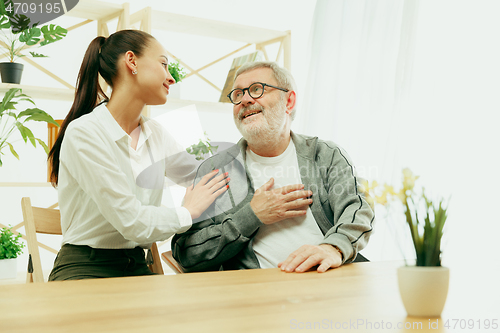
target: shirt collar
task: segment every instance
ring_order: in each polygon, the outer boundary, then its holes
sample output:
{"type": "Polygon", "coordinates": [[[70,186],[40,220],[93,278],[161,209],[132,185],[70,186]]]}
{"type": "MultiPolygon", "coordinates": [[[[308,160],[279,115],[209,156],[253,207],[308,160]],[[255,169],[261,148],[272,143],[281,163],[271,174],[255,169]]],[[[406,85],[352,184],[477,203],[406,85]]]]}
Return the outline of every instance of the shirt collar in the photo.
{"type": "MultiPolygon", "coordinates": [[[[121,127],[114,118],[107,107],[107,103],[102,103],[95,108],[93,112],[100,121],[100,122],[115,142],[129,136],[121,127]]],[[[151,135],[152,131],[148,123],[149,119],[141,115],[140,123],[142,131],[141,136],[144,135],[144,142],[151,135]]]]}
{"type": "Polygon", "coordinates": [[[96,107],[93,112],[98,119],[99,119],[100,123],[106,131],[111,137],[115,142],[123,138],[128,136],[126,132],[124,131],[111,114],[107,107],[107,103],[102,103],[96,107]]]}

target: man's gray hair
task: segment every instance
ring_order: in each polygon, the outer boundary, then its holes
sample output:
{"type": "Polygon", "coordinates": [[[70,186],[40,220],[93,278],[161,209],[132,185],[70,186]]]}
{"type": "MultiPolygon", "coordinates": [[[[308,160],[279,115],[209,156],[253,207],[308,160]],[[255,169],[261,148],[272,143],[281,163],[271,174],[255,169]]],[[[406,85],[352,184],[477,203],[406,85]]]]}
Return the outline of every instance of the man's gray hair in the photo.
{"type": "MultiPolygon", "coordinates": [[[[273,72],[274,77],[277,82],[278,87],[286,89],[290,91],[296,91],[296,84],[294,79],[290,72],[286,69],[279,66],[276,62],[266,61],[259,61],[257,62],[248,62],[242,65],[236,72],[234,80],[241,74],[253,70],[261,68],[270,68],[273,72]]],[[[291,111],[291,120],[295,119],[296,105],[291,111]]]]}

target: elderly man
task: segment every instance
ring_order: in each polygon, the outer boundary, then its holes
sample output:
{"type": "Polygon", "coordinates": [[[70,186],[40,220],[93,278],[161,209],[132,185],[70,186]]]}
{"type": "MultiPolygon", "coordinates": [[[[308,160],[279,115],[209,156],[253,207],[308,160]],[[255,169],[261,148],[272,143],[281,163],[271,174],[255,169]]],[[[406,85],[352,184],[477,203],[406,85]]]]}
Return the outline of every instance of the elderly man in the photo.
{"type": "Polygon", "coordinates": [[[287,272],[304,272],[316,266],[319,273],[355,260],[360,250],[366,246],[371,232],[374,212],[357,186],[361,183],[356,175],[353,165],[344,150],[333,143],[294,133],[290,130],[296,107],[295,83],[290,73],[273,62],[255,62],[244,65],[237,72],[232,91],[228,96],[234,105],[233,113],[235,123],[243,137],[236,145],[212,157],[199,167],[197,180],[216,167],[229,174],[231,180],[228,191],[219,197],[214,203],[187,232],[174,236],[172,243],[173,257],[188,271],[197,271],[278,267],[287,272]]]}

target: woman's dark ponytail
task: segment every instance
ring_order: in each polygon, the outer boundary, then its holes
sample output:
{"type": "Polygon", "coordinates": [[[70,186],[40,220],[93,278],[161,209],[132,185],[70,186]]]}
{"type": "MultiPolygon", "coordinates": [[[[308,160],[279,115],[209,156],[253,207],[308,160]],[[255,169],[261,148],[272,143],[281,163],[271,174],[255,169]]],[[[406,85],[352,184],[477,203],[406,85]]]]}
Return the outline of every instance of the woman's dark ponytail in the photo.
{"type": "Polygon", "coordinates": [[[78,76],[74,102],[68,114],[62,124],[56,141],[48,156],[48,160],[52,167],[50,178],[52,184],[55,188],[58,182],[59,160],[60,151],[65,132],[70,122],[92,111],[98,101],[98,95],[106,97],[99,84],[99,55],[101,47],[107,38],[99,36],[92,41],[87,49],[78,76]]]}
{"type": "Polygon", "coordinates": [[[74,102],[69,112],[61,126],[58,137],[48,156],[48,160],[52,168],[50,176],[50,181],[55,188],[58,182],[59,160],[61,147],[64,137],[65,132],[70,122],[82,116],[91,112],[95,107],[99,103],[104,99],[108,99],[99,84],[99,73],[103,77],[107,84],[113,87],[113,81],[117,75],[117,61],[119,56],[130,50],[134,52],[137,56],[141,56],[146,45],[153,37],[145,32],[134,30],[123,30],[115,33],[107,38],[100,36],[95,38],[90,44],[85,54],[78,76],[74,102]]]}

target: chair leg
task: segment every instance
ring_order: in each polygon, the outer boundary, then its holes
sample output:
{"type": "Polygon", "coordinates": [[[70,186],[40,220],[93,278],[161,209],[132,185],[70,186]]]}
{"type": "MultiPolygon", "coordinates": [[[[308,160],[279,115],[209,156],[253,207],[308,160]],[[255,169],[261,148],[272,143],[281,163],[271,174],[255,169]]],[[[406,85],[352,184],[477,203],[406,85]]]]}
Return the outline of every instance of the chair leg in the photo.
{"type": "Polygon", "coordinates": [[[33,283],[33,267],[31,254],[29,254],[28,266],[27,271],[27,276],[26,283],[33,283]]]}
{"type": "Polygon", "coordinates": [[[153,273],[157,273],[161,275],[165,274],[164,273],[163,269],[159,255],[158,248],[156,243],[153,243],[151,249],[148,250],[148,257],[150,257],[150,259],[148,263],[148,265],[150,269],[153,273]]]}

